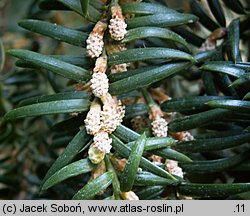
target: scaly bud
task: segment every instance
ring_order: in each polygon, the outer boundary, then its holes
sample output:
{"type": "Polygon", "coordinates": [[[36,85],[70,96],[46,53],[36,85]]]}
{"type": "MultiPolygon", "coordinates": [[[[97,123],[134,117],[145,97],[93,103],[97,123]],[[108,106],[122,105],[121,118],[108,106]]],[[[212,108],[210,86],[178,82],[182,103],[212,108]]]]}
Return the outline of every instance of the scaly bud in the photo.
{"type": "Polygon", "coordinates": [[[93,146],[93,144],[92,144],[89,149],[88,152],[89,159],[92,163],[97,164],[101,162],[103,160],[105,156],[105,152],[100,151],[100,150],[93,146]]]}

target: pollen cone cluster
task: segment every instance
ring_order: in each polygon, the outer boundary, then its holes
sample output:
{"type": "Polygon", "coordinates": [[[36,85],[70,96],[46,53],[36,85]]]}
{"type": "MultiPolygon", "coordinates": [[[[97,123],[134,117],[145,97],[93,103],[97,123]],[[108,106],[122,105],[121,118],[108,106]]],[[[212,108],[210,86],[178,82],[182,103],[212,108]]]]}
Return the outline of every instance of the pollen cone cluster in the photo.
{"type": "MultiPolygon", "coordinates": [[[[110,152],[112,140],[109,136],[121,123],[125,114],[125,108],[120,101],[113,97],[108,93],[109,87],[109,81],[106,72],[108,68],[106,50],[109,55],[115,52],[119,52],[127,48],[123,45],[115,45],[112,43],[110,47],[114,51],[109,52],[109,46],[104,47],[104,35],[107,28],[109,28],[109,32],[112,39],[118,41],[122,40],[127,32],[126,30],[127,24],[125,23],[121,8],[117,3],[111,7],[111,18],[108,26],[108,20],[104,18],[96,23],[86,42],[87,44],[87,54],[92,58],[97,58],[95,64],[90,82],[90,88],[95,97],[100,99],[94,101],[92,104],[84,122],[86,127],[87,133],[94,136],[93,141],[89,149],[89,159],[94,163],[100,163],[104,158],[105,154],[110,152]]],[[[125,64],[112,66],[111,73],[127,71],[127,65],[125,64]]]]}
{"type": "Polygon", "coordinates": [[[102,106],[97,107],[96,105],[92,106],[89,111],[85,120],[86,129],[89,134],[94,135],[93,142],[89,150],[89,156],[90,160],[94,163],[98,163],[102,161],[106,153],[109,153],[112,147],[111,144],[112,140],[109,136],[121,123],[125,114],[124,108],[121,104],[121,102],[112,97],[108,92],[107,95],[103,96],[100,100],[104,101],[103,110],[98,108],[102,106]]]}
{"type": "Polygon", "coordinates": [[[113,139],[109,138],[109,134],[106,132],[101,130],[97,133],[96,134],[93,139],[93,147],[97,148],[100,151],[105,153],[109,153],[111,148],[112,148],[111,144],[113,139]]]}
{"type": "Polygon", "coordinates": [[[107,25],[108,21],[104,20],[98,21],[86,40],[87,46],[86,45],[87,50],[87,54],[92,58],[98,58],[102,53],[104,46],[104,35],[107,28],[109,28],[109,33],[112,39],[116,41],[121,41],[125,36],[127,32],[126,27],[127,29],[127,25],[125,22],[124,17],[122,13],[121,7],[117,4],[111,7],[111,19],[109,20],[109,26],[108,23],[107,25]]]}
{"type": "Polygon", "coordinates": [[[111,17],[110,23],[108,27],[109,27],[109,31],[111,38],[117,41],[118,41],[122,40],[127,32],[126,29],[127,25],[124,20],[124,18],[122,14],[122,10],[121,10],[120,6],[116,5],[111,8],[112,19],[111,17]]]}
{"type": "Polygon", "coordinates": [[[106,74],[105,73],[97,72],[98,73],[93,73],[92,78],[90,81],[91,83],[91,87],[92,91],[95,96],[100,98],[101,97],[107,94],[108,92],[109,85],[108,81],[109,81],[106,74]]]}
{"type": "MultiPolygon", "coordinates": [[[[102,130],[103,130],[110,134],[114,131],[116,130],[116,129],[121,123],[125,114],[125,108],[126,107],[122,106],[121,101],[118,101],[113,99],[109,102],[104,103],[103,107],[103,111],[101,113],[101,126],[102,130]]],[[[110,97],[110,95],[106,95],[109,97],[110,97]]]]}
{"type": "Polygon", "coordinates": [[[169,172],[170,173],[180,177],[183,178],[183,173],[182,169],[178,166],[178,162],[173,160],[166,160],[165,162],[167,169],[169,172]]]}
{"type": "Polygon", "coordinates": [[[101,127],[100,115],[101,111],[101,107],[99,103],[95,102],[93,102],[90,108],[90,110],[87,115],[85,120],[84,120],[86,128],[88,134],[93,135],[94,135],[100,131],[101,127]]]}
{"type": "MultiPolygon", "coordinates": [[[[168,135],[168,123],[163,117],[163,113],[159,106],[155,104],[156,105],[151,106],[150,109],[150,119],[153,121],[151,122],[152,130],[153,134],[157,137],[167,137],[168,135]]],[[[183,178],[183,174],[182,167],[181,169],[178,165],[178,162],[173,160],[165,160],[166,168],[169,172],[170,173],[178,176],[182,178],[183,178]]],[[[187,136],[184,138],[191,138],[191,134],[188,133],[182,136],[187,136]]]]}
{"type": "Polygon", "coordinates": [[[104,45],[103,37],[104,37],[105,30],[107,29],[107,25],[105,22],[101,21],[97,22],[91,33],[90,33],[88,38],[86,41],[87,45],[86,47],[88,55],[92,58],[98,57],[101,55],[104,45]]]}
{"type": "Polygon", "coordinates": [[[84,122],[85,122],[86,129],[88,134],[94,135],[93,142],[90,147],[88,152],[89,158],[92,162],[96,164],[101,162],[104,158],[106,153],[109,153],[112,147],[111,144],[112,140],[109,136],[119,125],[122,121],[125,114],[124,107],[119,100],[112,96],[108,93],[108,89],[109,85],[108,80],[106,73],[107,67],[107,56],[103,55],[96,59],[95,67],[93,70],[92,79],[90,80],[92,93],[101,101],[103,105],[102,108],[99,101],[95,100],[92,103],[89,111],[84,122]]]}
{"type": "Polygon", "coordinates": [[[117,16],[116,16],[110,20],[109,31],[110,34],[112,38],[113,39],[117,41],[118,41],[122,40],[127,32],[126,29],[127,25],[123,19],[122,19],[117,16]]]}
{"type": "Polygon", "coordinates": [[[166,120],[164,118],[160,117],[151,122],[153,134],[157,137],[166,137],[168,134],[168,124],[166,120]]]}
{"type": "Polygon", "coordinates": [[[152,133],[157,137],[166,137],[168,134],[168,123],[163,117],[163,113],[158,105],[154,105],[150,107],[150,114],[149,118],[151,119],[152,133]]]}

